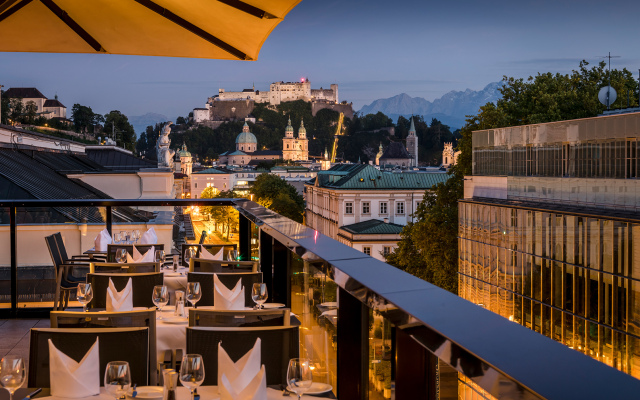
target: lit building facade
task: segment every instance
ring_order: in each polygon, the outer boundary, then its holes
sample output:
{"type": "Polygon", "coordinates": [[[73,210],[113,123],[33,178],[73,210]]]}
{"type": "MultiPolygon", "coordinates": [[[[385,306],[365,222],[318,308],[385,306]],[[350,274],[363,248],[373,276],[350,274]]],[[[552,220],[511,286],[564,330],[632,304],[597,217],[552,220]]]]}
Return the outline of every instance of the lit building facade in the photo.
{"type": "Polygon", "coordinates": [[[459,202],[459,295],[488,309],[640,379],[640,213],[640,184],[637,179],[640,172],[640,114],[630,114],[479,131],[473,133],[473,176],[465,178],[465,198],[459,202]]]}
{"type": "Polygon", "coordinates": [[[285,129],[285,136],[283,139],[283,145],[282,156],[284,160],[303,161],[308,161],[308,140],[306,136],[306,129],[302,120],[298,132],[298,137],[294,139],[294,130],[291,124],[291,120],[289,118],[287,127],[285,129]]]}

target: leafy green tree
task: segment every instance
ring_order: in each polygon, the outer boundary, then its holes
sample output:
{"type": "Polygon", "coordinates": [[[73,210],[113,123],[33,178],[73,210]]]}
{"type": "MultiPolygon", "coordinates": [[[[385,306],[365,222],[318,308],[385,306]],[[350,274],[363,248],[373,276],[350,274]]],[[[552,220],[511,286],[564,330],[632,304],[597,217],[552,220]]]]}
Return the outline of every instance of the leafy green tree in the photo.
{"type": "Polygon", "coordinates": [[[276,175],[265,173],[258,176],[254,184],[251,189],[251,193],[255,195],[258,203],[278,213],[295,221],[302,223],[304,214],[305,206],[303,197],[297,193],[297,190],[283,179],[276,175]]]}
{"type": "MultiPolygon", "coordinates": [[[[216,231],[220,225],[222,231],[222,235],[229,239],[231,228],[239,224],[239,213],[234,207],[228,206],[211,206],[209,207],[201,207],[201,212],[204,214],[208,214],[214,222],[216,231]]],[[[201,194],[201,198],[205,199],[218,198],[236,198],[237,196],[232,190],[219,192],[214,187],[206,187],[201,194]]]]}
{"type": "Polygon", "coordinates": [[[9,108],[10,108],[9,118],[14,122],[21,122],[22,120],[22,116],[24,112],[24,104],[22,103],[22,99],[16,98],[10,100],[10,104],[9,108]]]}
{"type": "Polygon", "coordinates": [[[31,100],[26,103],[26,104],[24,108],[25,110],[25,122],[29,123],[33,123],[36,117],[37,111],[37,107],[36,103],[32,100],[31,100]]]}
{"type": "Polygon", "coordinates": [[[103,131],[105,135],[109,136],[115,132],[116,136],[116,144],[129,150],[135,150],[136,140],[136,135],[133,127],[129,122],[127,116],[117,110],[113,110],[104,116],[105,120],[105,123],[103,131]]]}
{"type": "Polygon", "coordinates": [[[8,124],[8,120],[10,116],[10,103],[9,99],[5,97],[5,91],[0,90],[0,123],[4,124],[8,124]]]}
{"type": "Polygon", "coordinates": [[[77,132],[86,132],[93,131],[93,127],[98,124],[104,122],[104,118],[102,115],[94,113],[90,107],[75,103],[72,108],[71,118],[74,123],[74,127],[77,132]]]}

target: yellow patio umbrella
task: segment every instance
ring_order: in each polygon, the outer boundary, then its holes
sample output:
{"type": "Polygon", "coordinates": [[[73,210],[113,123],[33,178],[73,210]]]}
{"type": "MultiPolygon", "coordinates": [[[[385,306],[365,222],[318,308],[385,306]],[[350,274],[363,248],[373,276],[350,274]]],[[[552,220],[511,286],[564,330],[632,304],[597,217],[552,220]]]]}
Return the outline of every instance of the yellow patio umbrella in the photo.
{"type": "Polygon", "coordinates": [[[0,52],[97,53],[244,60],[257,60],[262,45],[271,32],[301,0],[67,0],[0,0],[0,52]]]}

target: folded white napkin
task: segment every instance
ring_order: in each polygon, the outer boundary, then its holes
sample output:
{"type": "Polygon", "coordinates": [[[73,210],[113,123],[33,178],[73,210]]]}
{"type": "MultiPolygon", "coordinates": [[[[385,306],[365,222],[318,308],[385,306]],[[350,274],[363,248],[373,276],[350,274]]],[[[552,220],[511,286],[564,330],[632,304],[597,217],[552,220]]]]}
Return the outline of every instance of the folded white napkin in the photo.
{"type": "Polygon", "coordinates": [[[217,274],[214,274],[214,305],[217,310],[242,310],[245,306],[245,299],[244,288],[242,285],[241,279],[239,279],[233,290],[229,290],[218,278],[217,274]]]}
{"type": "Polygon", "coordinates": [[[223,248],[220,249],[219,252],[214,255],[204,248],[201,248],[200,253],[200,258],[210,260],[223,260],[223,248]]]}
{"type": "Polygon", "coordinates": [[[107,290],[106,309],[107,312],[129,311],[133,311],[132,292],[132,281],[130,277],[128,282],[124,289],[120,292],[117,291],[110,277],[109,281],[109,285],[107,290]]]}
{"type": "Polygon", "coordinates": [[[267,398],[266,383],[266,377],[264,365],[261,366],[261,340],[258,338],[252,349],[236,362],[234,363],[223,348],[221,341],[218,345],[218,385],[221,400],[264,400],[267,398]]]}
{"type": "Polygon", "coordinates": [[[50,390],[52,396],[68,398],[83,398],[100,394],[99,342],[97,336],[95,342],[79,363],[69,357],[55,347],[50,339],[48,340],[49,348],[50,390]]]}
{"type": "Polygon", "coordinates": [[[153,246],[143,255],[139,252],[135,246],[133,246],[133,257],[127,253],[127,263],[140,262],[155,262],[155,246],[153,246]]]}
{"type": "Polygon", "coordinates": [[[107,229],[105,229],[100,232],[99,232],[94,241],[94,247],[95,251],[107,252],[107,245],[112,243],[112,239],[110,235],[109,234],[107,229]]]}
{"type": "Polygon", "coordinates": [[[140,239],[140,244],[157,244],[157,236],[153,227],[152,227],[143,234],[142,235],[140,239]]]}

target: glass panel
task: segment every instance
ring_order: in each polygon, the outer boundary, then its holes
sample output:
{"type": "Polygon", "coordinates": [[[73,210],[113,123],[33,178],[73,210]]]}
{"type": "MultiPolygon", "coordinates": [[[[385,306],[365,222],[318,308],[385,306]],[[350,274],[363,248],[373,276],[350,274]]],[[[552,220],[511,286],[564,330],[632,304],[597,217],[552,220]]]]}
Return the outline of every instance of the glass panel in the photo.
{"type": "Polygon", "coordinates": [[[10,230],[9,225],[10,221],[9,208],[0,208],[0,236],[1,234],[0,244],[0,309],[7,309],[11,307],[11,273],[10,269],[11,265],[10,240],[10,230]]]}
{"type": "Polygon", "coordinates": [[[369,399],[376,399],[391,398],[392,376],[391,377],[392,368],[391,364],[393,359],[392,352],[392,327],[390,322],[378,313],[370,309],[369,317],[369,399]]]}

